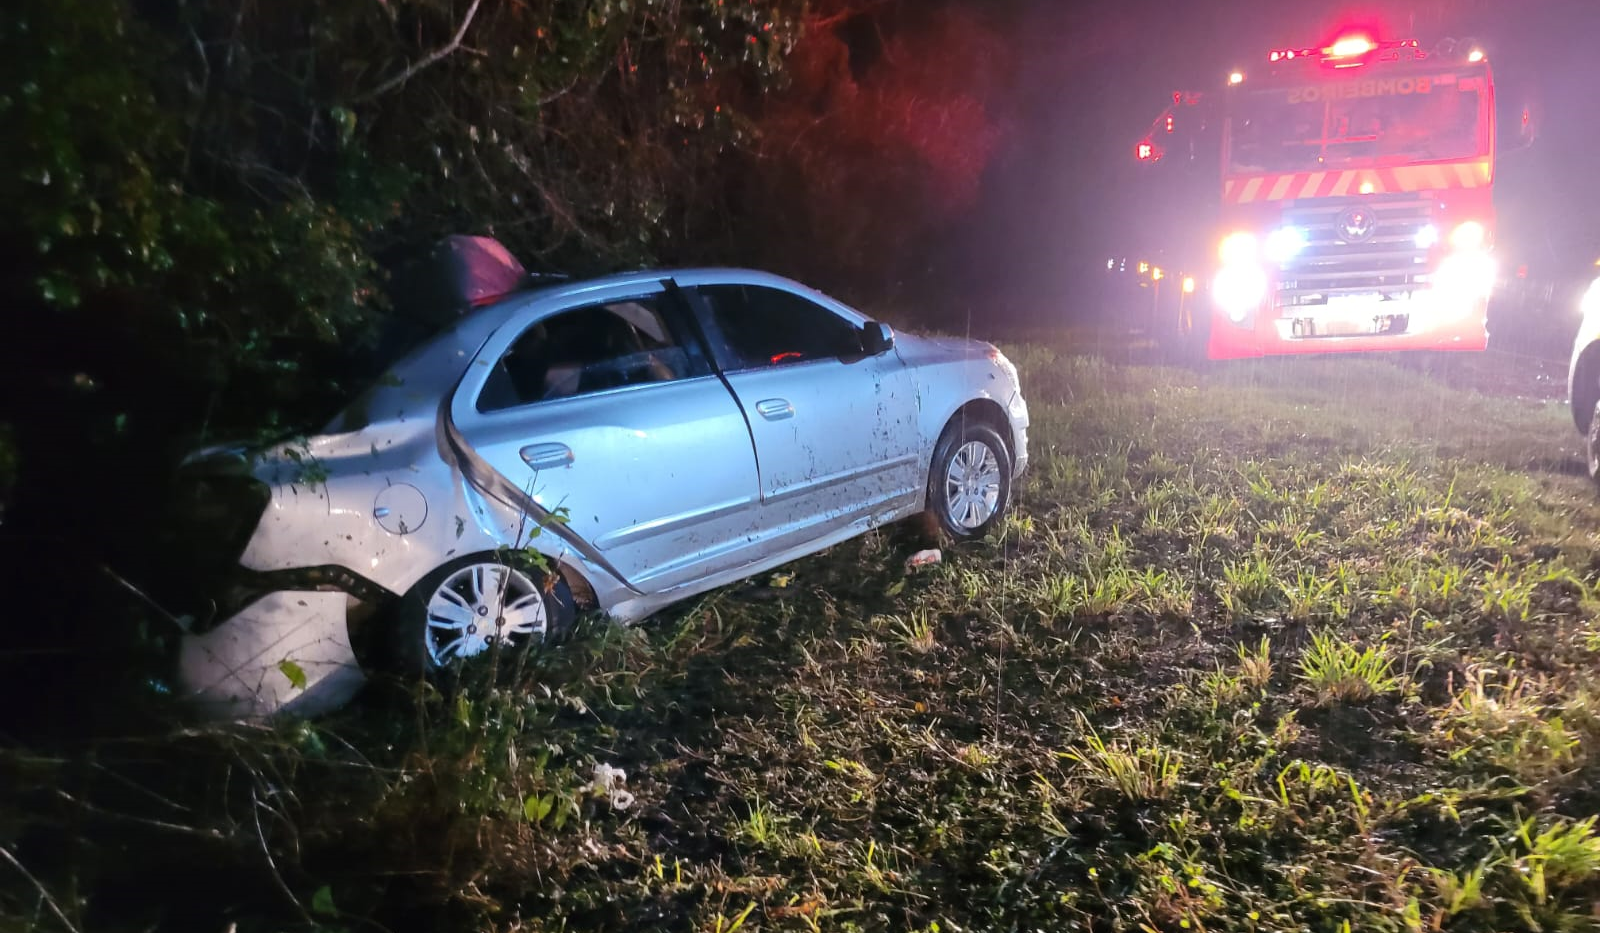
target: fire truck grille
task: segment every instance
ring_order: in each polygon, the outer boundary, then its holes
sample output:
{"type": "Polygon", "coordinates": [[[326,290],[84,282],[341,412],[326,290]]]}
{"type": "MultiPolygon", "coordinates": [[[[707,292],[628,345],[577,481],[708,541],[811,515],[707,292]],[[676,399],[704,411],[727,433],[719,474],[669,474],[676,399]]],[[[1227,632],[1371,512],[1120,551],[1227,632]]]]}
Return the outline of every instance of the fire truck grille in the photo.
{"type": "Polygon", "coordinates": [[[1302,232],[1306,246],[1279,270],[1275,304],[1287,312],[1326,305],[1330,297],[1349,295],[1373,295],[1385,300],[1404,300],[1427,284],[1428,250],[1418,234],[1431,222],[1431,202],[1409,194],[1396,198],[1339,198],[1291,205],[1284,213],[1284,223],[1302,232]],[[1375,217],[1375,232],[1362,242],[1349,242],[1339,222],[1346,209],[1361,205],[1375,217]]]}

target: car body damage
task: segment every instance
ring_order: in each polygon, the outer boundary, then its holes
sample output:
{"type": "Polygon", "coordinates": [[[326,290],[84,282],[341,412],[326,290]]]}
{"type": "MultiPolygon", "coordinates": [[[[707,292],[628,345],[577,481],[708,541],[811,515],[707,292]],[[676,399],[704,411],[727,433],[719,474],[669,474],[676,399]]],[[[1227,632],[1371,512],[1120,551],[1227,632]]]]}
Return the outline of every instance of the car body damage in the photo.
{"type": "Polygon", "coordinates": [[[449,629],[476,652],[495,639],[506,614],[541,634],[579,608],[598,609],[619,622],[635,622],[674,602],[744,578],[959,497],[982,520],[945,526],[959,536],[981,536],[998,520],[1027,461],[1027,410],[1010,363],[987,343],[904,337],[795,282],[739,269],[635,274],[535,288],[468,314],[398,362],[316,436],[253,451],[213,447],[189,458],[185,473],[240,492],[231,500],[260,511],[246,536],[225,546],[244,584],[212,624],[198,624],[185,640],[178,667],[183,692],[206,712],[226,716],[317,713],[343,702],[360,686],[375,646],[449,629]],[[526,594],[516,607],[496,602],[483,591],[484,574],[526,594]],[[390,617],[421,612],[403,625],[390,617]]]}
{"type": "Polygon", "coordinates": [[[357,691],[365,680],[349,642],[346,614],[347,597],[339,592],[279,591],[264,596],[207,633],[184,638],[179,659],[179,678],[185,685],[187,698],[204,714],[218,718],[250,718],[281,711],[312,716],[338,707],[357,691]]]}

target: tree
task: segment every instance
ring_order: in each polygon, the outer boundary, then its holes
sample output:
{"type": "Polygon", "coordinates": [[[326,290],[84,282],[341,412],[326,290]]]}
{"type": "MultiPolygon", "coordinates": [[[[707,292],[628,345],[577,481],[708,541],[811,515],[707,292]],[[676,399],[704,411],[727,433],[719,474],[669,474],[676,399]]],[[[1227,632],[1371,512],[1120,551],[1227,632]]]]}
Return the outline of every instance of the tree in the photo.
{"type": "Polygon", "coordinates": [[[902,292],[902,281],[926,276],[929,254],[941,236],[977,203],[984,174],[1008,135],[1002,106],[1010,67],[1004,42],[977,14],[964,7],[948,6],[882,35],[869,24],[871,39],[850,43],[839,15],[813,19],[789,62],[787,86],[770,100],[762,119],[747,203],[754,209],[742,226],[761,235],[754,261],[865,298],[887,298],[902,292]]]}

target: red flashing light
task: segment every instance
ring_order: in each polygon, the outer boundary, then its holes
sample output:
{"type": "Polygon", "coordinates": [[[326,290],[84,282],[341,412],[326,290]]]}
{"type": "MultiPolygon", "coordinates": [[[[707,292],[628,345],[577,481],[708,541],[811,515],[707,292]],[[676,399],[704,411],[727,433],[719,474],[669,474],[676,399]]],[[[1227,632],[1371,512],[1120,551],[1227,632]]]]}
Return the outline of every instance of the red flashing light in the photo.
{"type": "Polygon", "coordinates": [[[1381,51],[1394,51],[1396,57],[1388,60],[1398,60],[1399,50],[1410,50],[1414,59],[1420,60],[1424,57],[1417,39],[1378,42],[1365,33],[1351,33],[1339,37],[1326,47],[1274,49],[1269,52],[1269,61],[1276,63],[1307,59],[1318,59],[1335,67],[1346,67],[1361,64],[1373,53],[1381,51]]]}
{"type": "Polygon", "coordinates": [[[1332,45],[1322,51],[1329,57],[1336,58],[1350,58],[1365,55],[1377,49],[1377,45],[1368,35],[1354,34],[1337,39],[1332,45]]]}
{"type": "Polygon", "coordinates": [[[1166,118],[1166,131],[1169,135],[1175,131],[1175,117],[1169,114],[1166,118]]]}
{"type": "Polygon", "coordinates": [[[1136,154],[1137,159],[1141,161],[1151,161],[1154,157],[1154,145],[1148,142],[1143,142],[1137,145],[1136,154]]]}

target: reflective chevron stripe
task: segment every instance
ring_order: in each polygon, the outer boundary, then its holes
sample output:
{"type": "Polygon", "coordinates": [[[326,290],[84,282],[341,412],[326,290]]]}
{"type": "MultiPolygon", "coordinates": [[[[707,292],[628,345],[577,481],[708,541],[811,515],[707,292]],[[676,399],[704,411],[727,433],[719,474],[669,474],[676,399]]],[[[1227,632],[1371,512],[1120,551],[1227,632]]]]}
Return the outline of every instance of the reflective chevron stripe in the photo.
{"type": "Polygon", "coordinates": [[[1377,169],[1354,169],[1229,178],[1225,181],[1224,202],[1233,204],[1337,196],[1362,193],[1378,194],[1489,187],[1493,178],[1493,165],[1489,160],[1431,164],[1377,169]]]}

